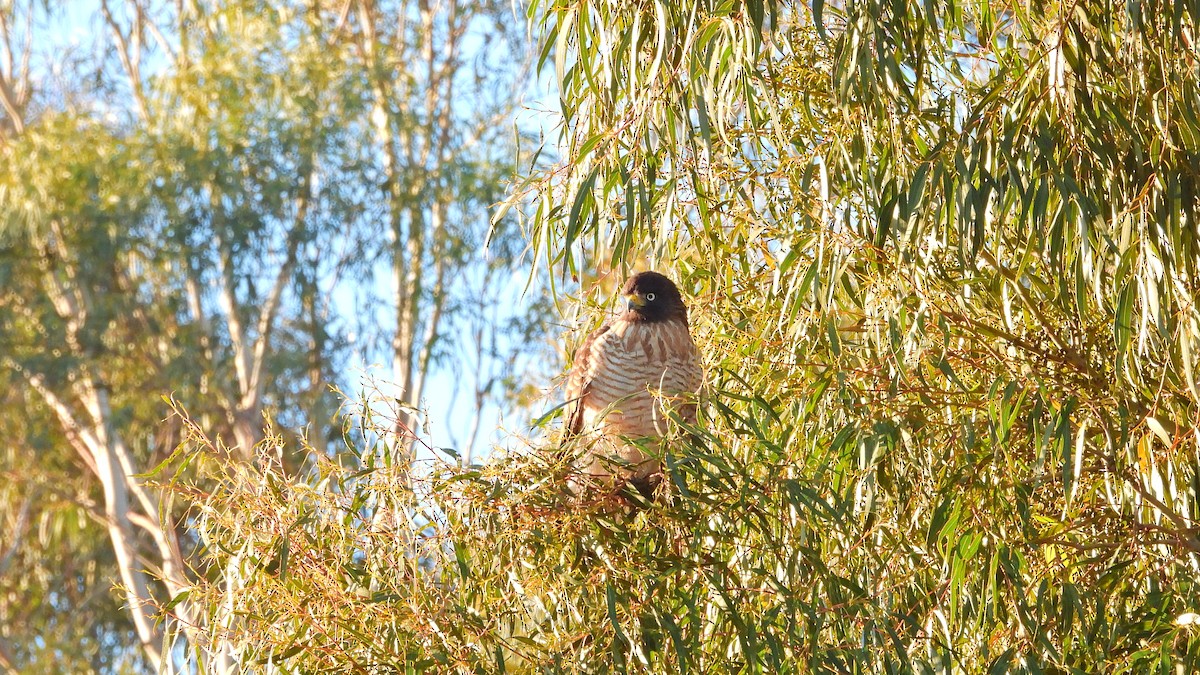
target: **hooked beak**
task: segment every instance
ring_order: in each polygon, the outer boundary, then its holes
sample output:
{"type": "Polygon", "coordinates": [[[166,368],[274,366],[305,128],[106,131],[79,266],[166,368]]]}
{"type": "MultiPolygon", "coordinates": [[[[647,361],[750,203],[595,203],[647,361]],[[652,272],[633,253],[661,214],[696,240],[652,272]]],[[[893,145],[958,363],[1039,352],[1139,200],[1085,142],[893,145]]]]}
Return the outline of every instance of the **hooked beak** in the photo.
{"type": "Polygon", "coordinates": [[[629,309],[640,309],[646,306],[646,302],[638,293],[631,293],[624,296],[627,301],[629,309]]]}

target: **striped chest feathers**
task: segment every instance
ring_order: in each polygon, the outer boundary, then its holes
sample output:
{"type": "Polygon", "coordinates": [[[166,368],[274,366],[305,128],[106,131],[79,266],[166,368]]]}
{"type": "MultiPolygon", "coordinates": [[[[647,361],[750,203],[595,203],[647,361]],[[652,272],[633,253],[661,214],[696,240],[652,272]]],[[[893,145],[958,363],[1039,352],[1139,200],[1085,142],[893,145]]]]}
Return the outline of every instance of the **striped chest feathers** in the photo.
{"type": "Polygon", "coordinates": [[[602,407],[625,397],[634,396],[655,390],[670,394],[698,391],[701,383],[701,370],[699,356],[686,324],[682,321],[651,322],[618,320],[612,324],[609,330],[599,336],[593,348],[587,374],[591,384],[587,407],[602,407]]]}

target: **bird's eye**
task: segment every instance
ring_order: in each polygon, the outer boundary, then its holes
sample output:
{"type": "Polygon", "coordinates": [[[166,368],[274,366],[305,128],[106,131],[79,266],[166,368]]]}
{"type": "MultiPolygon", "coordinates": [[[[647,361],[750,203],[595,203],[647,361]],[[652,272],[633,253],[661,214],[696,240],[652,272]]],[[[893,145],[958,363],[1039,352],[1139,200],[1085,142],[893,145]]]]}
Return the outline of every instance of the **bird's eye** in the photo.
{"type": "Polygon", "coordinates": [[[654,293],[647,293],[645,297],[646,297],[646,300],[651,302],[655,300],[656,296],[654,293]]]}

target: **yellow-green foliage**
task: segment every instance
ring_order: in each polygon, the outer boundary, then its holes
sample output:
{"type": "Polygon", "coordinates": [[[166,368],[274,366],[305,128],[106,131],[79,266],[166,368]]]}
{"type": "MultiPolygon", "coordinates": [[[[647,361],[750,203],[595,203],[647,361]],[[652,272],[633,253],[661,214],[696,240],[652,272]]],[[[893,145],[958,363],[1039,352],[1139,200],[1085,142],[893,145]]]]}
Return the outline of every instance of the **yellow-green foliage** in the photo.
{"type": "Polygon", "coordinates": [[[513,203],[526,206],[531,244],[550,274],[655,266],[676,275],[693,305],[693,324],[712,386],[700,425],[669,445],[669,498],[639,511],[566,499],[550,439],[475,469],[374,464],[382,446],[354,442],[366,469],[328,464],[304,481],[244,474],[198,502],[213,552],[237,553],[244,569],[234,639],[248,659],[278,657],[284,669],[572,672],[1189,672],[1199,667],[1200,553],[1196,356],[1200,342],[1196,295],[1200,177],[1195,3],[1046,3],[1001,9],[989,3],[671,3],[596,1],[534,4],[568,117],[563,168],[531,179],[513,203]]]}

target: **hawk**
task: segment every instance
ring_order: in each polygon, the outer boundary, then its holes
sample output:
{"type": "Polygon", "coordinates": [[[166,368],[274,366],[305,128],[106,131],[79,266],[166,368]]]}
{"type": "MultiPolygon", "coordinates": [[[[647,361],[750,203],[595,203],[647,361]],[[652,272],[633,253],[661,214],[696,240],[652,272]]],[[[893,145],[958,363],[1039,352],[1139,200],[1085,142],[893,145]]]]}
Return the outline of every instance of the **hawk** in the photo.
{"type": "Polygon", "coordinates": [[[566,385],[567,410],[566,437],[581,436],[590,444],[582,467],[584,474],[598,478],[621,476],[647,495],[661,479],[659,462],[642,451],[655,449],[666,428],[666,409],[675,409],[685,421],[695,422],[696,412],[695,396],[702,384],[702,370],[698,352],[690,333],[687,310],[677,286],[665,275],[649,271],[633,275],[626,283],[622,292],[628,303],[626,312],[591,334],[578,348],[566,385]]]}

